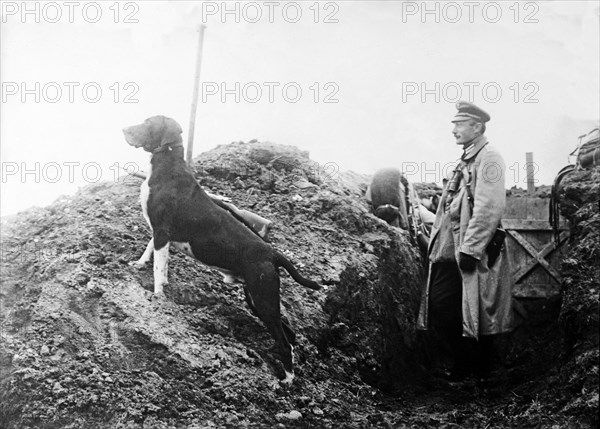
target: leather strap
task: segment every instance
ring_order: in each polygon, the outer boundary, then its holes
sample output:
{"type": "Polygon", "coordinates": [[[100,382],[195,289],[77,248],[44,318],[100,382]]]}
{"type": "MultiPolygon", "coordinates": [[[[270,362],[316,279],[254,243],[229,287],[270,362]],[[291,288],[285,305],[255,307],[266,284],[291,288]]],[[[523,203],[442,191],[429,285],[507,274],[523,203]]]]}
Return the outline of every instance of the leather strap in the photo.
{"type": "Polygon", "coordinates": [[[153,150],[153,154],[159,153],[167,150],[170,151],[172,151],[174,147],[175,148],[179,147],[183,147],[183,144],[181,143],[177,143],[173,144],[166,144],[159,147],[153,150]]]}

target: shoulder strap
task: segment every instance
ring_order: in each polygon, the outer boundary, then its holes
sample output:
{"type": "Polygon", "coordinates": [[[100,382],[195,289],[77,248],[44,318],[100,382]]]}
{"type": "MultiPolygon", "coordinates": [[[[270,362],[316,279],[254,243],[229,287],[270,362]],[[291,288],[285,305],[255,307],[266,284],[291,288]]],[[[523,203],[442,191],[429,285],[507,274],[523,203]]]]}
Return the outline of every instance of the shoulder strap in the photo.
{"type": "Polygon", "coordinates": [[[460,161],[463,163],[462,168],[463,171],[461,179],[464,187],[467,194],[467,198],[469,202],[469,206],[472,212],[474,205],[474,196],[471,187],[471,172],[468,164],[463,161],[460,161]],[[465,169],[467,174],[463,173],[465,169]]]}

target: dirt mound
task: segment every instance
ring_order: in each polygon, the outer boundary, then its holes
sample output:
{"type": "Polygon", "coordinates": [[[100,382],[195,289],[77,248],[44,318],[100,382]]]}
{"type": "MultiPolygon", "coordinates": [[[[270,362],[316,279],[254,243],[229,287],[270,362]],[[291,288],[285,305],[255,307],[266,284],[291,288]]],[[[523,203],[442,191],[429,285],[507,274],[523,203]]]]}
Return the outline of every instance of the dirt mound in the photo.
{"type": "Polygon", "coordinates": [[[527,189],[519,188],[515,186],[511,187],[506,193],[507,197],[509,196],[516,197],[531,197],[546,198],[550,198],[551,186],[547,185],[541,185],[534,188],[533,192],[529,192],[527,189]]]}
{"type": "Polygon", "coordinates": [[[81,428],[103,423],[111,427],[127,427],[161,421],[187,425],[214,426],[273,425],[294,420],[300,411],[303,423],[364,419],[366,413],[351,417],[346,408],[359,405],[361,396],[373,390],[360,379],[360,368],[367,368],[374,383],[397,371],[391,363],[403,364],[414,343],[415,298],[402,302],[403,296],[418,293],[419,272],[406,268],[410,278],[380,278],[381,254],[385,252],[388,263],[414,267],[416,255],[406,237],[369,214],[361,195],[367,184],[361,176],[349,173],[334,175],[310,161],[307,154],[294,148],[261,143],[249,144],[237,143],[217,148],[196,160],[197,179],[213,192],[228,195],[241,208],[251,210],[273,221],[269,240],[295,262],[303,274],[331,287],[329,292],[311,293],[284,276],[282,280],[282,311],[298,332],[297,381],[290,391],[280,389],[276,377],[283,370],[271,349],[273,342],[263,326],[247,309],[241,286],[223,283],[218,273],[177,253],[172,253],[167,301],[152,300],[152,270],[137,271],[127,265],[139,257],[149,236],[138,202],[140,180],[128,176],[118,183],[104,183],[85,188],[72,198],[61,198],[49,207],[25,212],[3,225],[2,304],[2,420],[7,427],[73,425],[81,428]],[[364,305],[371,332],[353,328],[361,323],[352,322],[344,335],[338,316],[347,291],[351,290],[357,277],[368,290],[377,288],[390,309],[374,315],[377,299],[364,305]],[[361,349],[347,350],[339,344],[360,341],[361,349]],[[394,322],[398,317],[411,323],[399,325],[394,322]],[[338,297],[325,306],[329,294],[338,297]]]}
{"type": "Polygon", "coordinates": [[[563,336],[563,348],[562,365],[559,381],[565,393],[562,404],[564,411],[586,415],[598,426],[599,389],[598,391],[599,343],[600,237],[600,167],[593,170],[586,170],[570,173],[563,181],[561,196],[562,213],[571,220],[572,230],[572,252],[562,263],[562,273],[564,277],[563,303],[559,320],[563,336]]]}
{"type": "MultiPolygon", "coordinates": [[[[140,256],[150,236],[138,203],[140,180],[132,177],[82,188],[74,197],[63,197],[47,208],[28,210],[2,223],[0,386],[0,427],[142,428],[203,427],[427,427],[443,425],[503,427],[525,423],[572,424],[583,411],[558,410],[554,416],[542,417],[528,400],[518,401],[502,383],[487,391],[473,385],[449,386],[428,378],[424,369],[431,357],[430,348],[414,330],[422,275],[422,259],[407,235],[371,215],[364,198],[368,177],[311,162],[307,153],[293,147],[257,142],[222,145],[200,156],[194,164],[198,181],[213,193],[227,195],[241,209],[250,210],[274,222],[268,239],[294,262],[302,274],[327,286],[323,292],[307,291],[282,272],[282,312],[297,332],[296,379],[292,387],[282,388],[276,380],[283,372],[267,330],[248,310],[241,285],[223,283],[220,274],[174,251],[171,255],[166,300],[153,300],[151,269],[137,271],[127,264],[140,256]]],[[[583,321],[564,316],[578,327],[583,321]]]]}

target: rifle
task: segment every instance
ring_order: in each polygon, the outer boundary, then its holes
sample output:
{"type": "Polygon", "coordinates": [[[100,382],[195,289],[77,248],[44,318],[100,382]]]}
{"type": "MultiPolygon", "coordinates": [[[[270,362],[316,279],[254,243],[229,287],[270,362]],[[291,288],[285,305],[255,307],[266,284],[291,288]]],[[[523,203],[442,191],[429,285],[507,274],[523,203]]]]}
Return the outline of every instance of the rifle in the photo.
{"type": "Polygon", "coordinates": [[[405,198],[409,221],[409,228],[411,233],[411,237],[414,243],[416,243],[422,252],[426,252],[429,242],[429,238],[425,233],[424,235],[422,225],[420,222],[419,208],[414,197],[416,193],[413,188],[404,175],[401,175],[401,182],[405,189],[405,198]]]}

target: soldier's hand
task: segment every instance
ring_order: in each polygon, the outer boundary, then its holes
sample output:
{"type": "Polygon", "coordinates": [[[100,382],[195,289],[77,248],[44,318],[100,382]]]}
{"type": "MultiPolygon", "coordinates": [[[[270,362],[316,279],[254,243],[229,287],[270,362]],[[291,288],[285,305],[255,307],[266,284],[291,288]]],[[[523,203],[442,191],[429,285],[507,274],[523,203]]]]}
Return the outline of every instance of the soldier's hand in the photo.
{"type": "Polygon", "coordinates": [[[471,272],[475,270],[478,260],[472,256],[471,255],[460,252],[459,255],[459,265],[460,269],[466,272],[471,272]]]}

